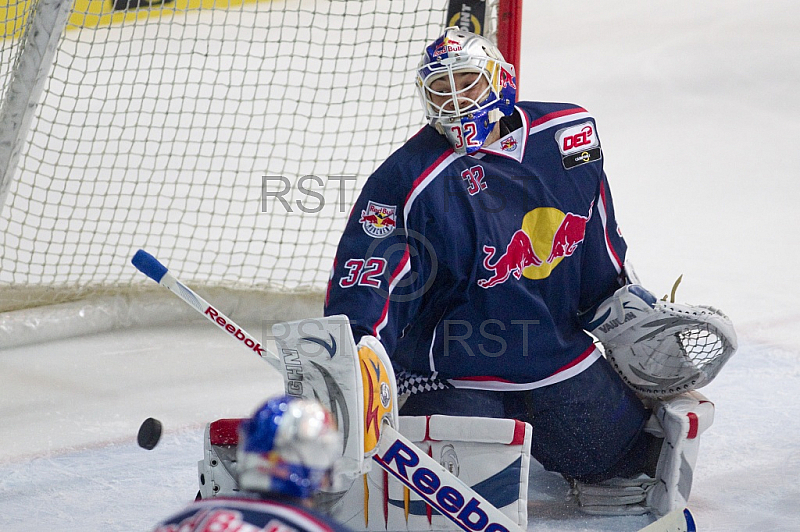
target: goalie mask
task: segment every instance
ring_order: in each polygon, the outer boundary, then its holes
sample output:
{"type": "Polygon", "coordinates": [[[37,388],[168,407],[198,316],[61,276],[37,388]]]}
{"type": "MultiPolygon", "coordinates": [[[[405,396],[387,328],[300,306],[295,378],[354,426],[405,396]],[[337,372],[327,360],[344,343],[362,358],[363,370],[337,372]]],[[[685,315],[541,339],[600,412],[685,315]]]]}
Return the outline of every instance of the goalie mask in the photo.
{"type": "Polygon", "coordinates": [[[238,482],[241,489],[253,492],[274,493],[306,499],[321,489],[330,485],[332,467],[341,454],[341,438],[331,415],[319,402],[285,396],[270,400],[257,410],[253,416],[240,425],[239,443],[237,453],[238,482]]]}
{"type": "Polygon", "coordinates": [[[417,87],[428,121],[438,132],[446,137],[457,153],[473,153],[480,149],[500,118],[513,113],[516,97],[515,66],[506,62],[497,47],[484,37],[449,26],[442,35],[426,48],[417,70],[417,87]]]}

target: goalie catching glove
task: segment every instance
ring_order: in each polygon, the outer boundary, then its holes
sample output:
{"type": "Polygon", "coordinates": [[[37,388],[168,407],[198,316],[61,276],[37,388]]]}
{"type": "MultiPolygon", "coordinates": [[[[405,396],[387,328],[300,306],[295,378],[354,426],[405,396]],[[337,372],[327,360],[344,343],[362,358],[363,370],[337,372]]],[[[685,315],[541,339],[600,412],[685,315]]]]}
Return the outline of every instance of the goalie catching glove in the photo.
{"type": "Polygon", "coordinates": [[[714,307],[697,306],[659,301],[648,291],[637,284],[621,287],[612,297],[601,303],[587,329],[600,340],[605,349],[606,357],[628,385],[642,395],[654,398],[669,397],[699,388],[711,382],[737,348],[736,334],[729,318],[714,307]]]}

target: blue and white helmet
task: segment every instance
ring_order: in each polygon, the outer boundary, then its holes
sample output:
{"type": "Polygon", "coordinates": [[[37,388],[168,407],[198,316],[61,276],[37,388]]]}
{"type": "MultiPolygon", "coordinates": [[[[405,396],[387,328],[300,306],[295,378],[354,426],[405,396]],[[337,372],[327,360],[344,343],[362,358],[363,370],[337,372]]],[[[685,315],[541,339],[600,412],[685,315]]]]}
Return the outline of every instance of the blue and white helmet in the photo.
{"type": "Polygon", "coordinates": [[[453,27],[448,27],[441,36],[426,48],[417,70],[417,88],[429,123],[445,136],[458,153],[473,153],[481,148],[498,120],[503,116],[513,114],[516,98],[515,67],[506,61],[496,46],[484,37],[453,27]],[[475,78],[469,77],[465,87],[456,82],[459,74],[476,73],[475,78]],[[438,83],[435,91],[431,85],[443,77],[446,83],[438,83]]]}
{"type": "Polygon", "coordinates": [[[242,490],[263,493],[274,493],[307,499],[321,489],[330,486],[332,468],[342,452],[342,440],[332,416],[319,402],[284,396],[268,401],[257,410],[251,418],[242,422],[239,429],[239,442],[237,450],[238,485],[242,490]]]}

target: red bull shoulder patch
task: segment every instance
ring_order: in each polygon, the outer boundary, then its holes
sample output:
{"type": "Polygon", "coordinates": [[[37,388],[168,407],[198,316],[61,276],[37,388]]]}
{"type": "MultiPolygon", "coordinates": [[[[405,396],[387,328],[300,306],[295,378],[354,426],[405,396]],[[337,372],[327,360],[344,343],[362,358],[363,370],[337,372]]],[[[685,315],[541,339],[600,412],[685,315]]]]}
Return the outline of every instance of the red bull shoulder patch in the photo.
{"type": "Polygon", "coordinates": [[[371,201],[369,201],[366,209],[361,211],[361,216],[359,220],[366,234],[374,238],[382,238],[387,236],[393,232],[396,225],[397,206],[391,205],[387,205],[371,201]]]}

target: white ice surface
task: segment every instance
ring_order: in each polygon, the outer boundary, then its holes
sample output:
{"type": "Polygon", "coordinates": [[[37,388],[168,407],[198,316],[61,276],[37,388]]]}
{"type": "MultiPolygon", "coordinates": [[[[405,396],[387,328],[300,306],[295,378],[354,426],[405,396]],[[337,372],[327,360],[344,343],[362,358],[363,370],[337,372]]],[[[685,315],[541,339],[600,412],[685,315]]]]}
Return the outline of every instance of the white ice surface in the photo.
{"type": "MultiPolygon", "coordinates": [[[[741,348],[714,383],[702,390],[717,406],[715,424],[704,434],[690,503],[701,531],[800,531],[800,339],[799,212],[795,205],[800,196],[796,155],[800,129],[800,4],[786,0],[768,2],[739,0],[624,2],[620,0],[526,2],[520,80],[523,99],[570,101],[586,107],[596,117],[618,216],[643,283],[661,295],[682,272],[679,301],[717,305],[731,315],[740,334],[741,348]]],[[[232,343],[224,335],[202,323],[178,329],[129,330],[0,352],[0,530],[148,530],[156,521],[192,499],[196,490],[195,463],[201,456],[201,426],[211,419],[246,415],[260,400],[281,387],[276,372],[232,343]],[[158,447],[150,453],[135,446],[135,433],[142,420],[152,416],[163,421],[166,433],[158,447]]],[[[537,469],[531,479],[530,530],[635,530],[647,522],[645,518],[584,518],[562,503],[564,483],[557,477],[537,469]]]]}

